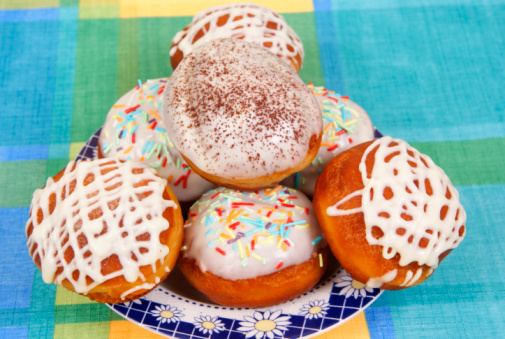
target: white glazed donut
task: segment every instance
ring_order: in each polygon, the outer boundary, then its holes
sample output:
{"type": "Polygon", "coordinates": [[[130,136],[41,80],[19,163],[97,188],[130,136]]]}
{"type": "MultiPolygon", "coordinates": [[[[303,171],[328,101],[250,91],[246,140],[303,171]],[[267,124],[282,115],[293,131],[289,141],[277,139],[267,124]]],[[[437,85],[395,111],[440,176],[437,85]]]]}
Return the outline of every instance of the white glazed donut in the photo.
{"type": "Polygon", "coordinates": [[[244,3],[240,4],[228,4],[209,8],[195,15],[190,24],[174,36],[170,51],[171,63],[174,70],[181,60],[195,48],[211,40],[225,38],[232,38],[243,39],[266,48],[276,55],[298,72],[301,68],[304,55],[303,45],[297,34],[286,22],[282,16],[267,8],[255,4],[244,3]]]}
{"type": "Polygon", "coordinates": [[[311,164],[301,171],[292,175],[283,181],[282,184],[300,190],[309,196],[313,196],[315,184],[318,177],[328,162],[338,154],[358,144],[374,139],[374,128],[368,115],[364,109],[352,101],[346,96],[341,96],[322,87],[316,87],[310,82],[308,86],[317,98],[322,111],[323,123],[323,133],[321,145],[318,154],[311,164]]]}
{"type": "Polygon", "coordinates": [[[266,49],[245,41],[236,39],[221,39],[212,41],[197,48],[185,58],[174,72],[165,91],[164,121],[175,145],[188,164],[203,177],[221,186],[252,190],[273,186],[291,174],[307,166],[316,157],[322,132],[321,112],[316,99],[295,72],[266,49]]]}
{"type": "Polygon", "coordinates": [[[201,177],[189,167],[173,144],[163,125],[160,111],[163,91],[169,78],[159,78],[141,83],[124,95],[115,103],[108,113],[100,134],[98,145],[98,156],[126,160],[130,159],[139,161],[156,170],[159,175],[168,180],[169,185],[180,202],[192,202],[205,192],[215,186],[201,177]]]}
{"type": "Polygon", "coordinates": [[[326,242],[319,227],[309,199],[298,191],[280,185],[274,188],[261,190],[256,192],[244,192],[232,189],[220,188],[207,192],[192,207],[185,225],[185,236],[180,266],[184,274],[194,286],[216,302],[230,305],[255,306],[273,304],[293,298],[296,294],[309,289],[318,281],[326,265],[325,254],[326,242]],[[308,262],[312,266],[306,276],[301,272],[297,278],[304,284],[303,288],[295,291],[288,285],[292,283],[287,279],[279,279],[284,273],[308,262]],[[268,296],[259,304],[251,303],[251,299],[256,298],[260,292],[255,291],[260,286],[265,289],[268,296]],[[233,282],[237,286],[232,290],[215,288],[213,281],[219,285],[233,282]],[[266,288],[264,284],[270,284],[284,290],[277,294],[274,289],[266,288]],[[248,284],[249,291],[240,291],[243,284],[248,284]],[[263,282],[254,283],[262,277],[269,277],[263,282]]]}

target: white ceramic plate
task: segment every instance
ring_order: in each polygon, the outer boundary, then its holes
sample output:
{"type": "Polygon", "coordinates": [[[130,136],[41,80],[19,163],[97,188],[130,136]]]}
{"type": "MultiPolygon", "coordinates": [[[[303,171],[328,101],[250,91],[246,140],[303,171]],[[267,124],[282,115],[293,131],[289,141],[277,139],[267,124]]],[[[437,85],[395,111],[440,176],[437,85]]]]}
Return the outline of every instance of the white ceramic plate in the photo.
{"type": "MultiPolygon", "coordinates": [[[[109,304],[108,306],[120,315],[146,329],[171,338],[210,338],[223,339],[246,338],[297,338],[313,336],[338,326],[360,313],[381,295],[382,290],[370,288],[354,280],[333,260],[329,264],[326,274],[313,289],[292,301],[266,308],[256,309],[223,307],[212,302],[189,285],[178,269],[174,269],[167,279],[148,295],[134,301],[121,304],[109,304]]],[[[76,159],[91,159],[96,157],[98,137],[100,129],[88,141],[76,159]]]]}

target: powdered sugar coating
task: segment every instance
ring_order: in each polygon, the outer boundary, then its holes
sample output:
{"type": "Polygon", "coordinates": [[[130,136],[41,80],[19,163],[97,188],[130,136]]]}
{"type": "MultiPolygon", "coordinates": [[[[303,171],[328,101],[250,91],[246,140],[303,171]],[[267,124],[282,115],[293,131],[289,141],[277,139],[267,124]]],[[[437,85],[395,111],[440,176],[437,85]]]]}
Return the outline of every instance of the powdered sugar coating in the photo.
{"type": "Polygon", "coordinates": [[[249,179],[284,171],[297,165],[305,159],[311,139],[322,134],[321,112],[316,99],[294,71],[274,55],[259,46],[241,40],[231,39],[221,39],[212,41],[196,49],[183,60],[173,74],[165,94],[165,121],[168,132],[173,136],[173,141],[180,152],[200,169],[210,174],[233,179],[249,179]]]}
{"type": "Polygon", "coordinates": [[[289,65],[293,64],[296,69],[300,69],[304,55],[303,44],[294,30],[287,24],[282,16],[265,7],[249,3],[230,4],[212,7],[205,10],[194,16],[190,25],[175,35],[172,41],[172,46],[170,52],[171,57],[179,51],[185,56],[197,47],[212,40],[226,38],[236,38],[255,43],[268,49],[282,59],[289,65]],[[203,31],[203,36],[199,36],[203,31]]]}

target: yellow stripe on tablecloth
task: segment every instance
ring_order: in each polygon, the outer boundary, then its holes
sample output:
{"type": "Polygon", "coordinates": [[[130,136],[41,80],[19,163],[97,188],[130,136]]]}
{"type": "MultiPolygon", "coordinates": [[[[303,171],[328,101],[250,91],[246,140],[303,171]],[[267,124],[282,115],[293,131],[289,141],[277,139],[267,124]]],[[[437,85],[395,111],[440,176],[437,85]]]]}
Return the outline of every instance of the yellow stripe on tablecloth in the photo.
{"type": "Polygon", "coordinates": [[[109,339],[122,339],[126,338],[145,339],[157,339],[164,338],[163,336],[156,334],[137,325],[129,321],[125,320],[110,321],[109,334],[109,339]]]}
{"type": "Polygon", "coordinates": [[[71,292],[60,286],[57,286],[55,298],[55,305],[69,305],[80,304],[95,303],[86,297],[73,292],[71,292]]]}
{"type": "MultiPolygon", "coordinates": [[[[166,0],[120,0],[120,18],[148,17],[160,17],[183,16],[193,16],[203,10],[213,6],[229,3],[229,1],[209,0],[210,1],[194,0],[179,0],[167,2],[166,0]]],[[[282,13],[312,12],[313,8],[312,1],[308,0],[298,1],[294,2],[286,0],[275,1],[257,0],[253,2],[259,5],[263,5],[277,12],[282,13]]],[[[235,2],[252,2],[249,0],[236,0],[235,2]]]]}
{"type": "Polygon", "coordinates": [[[14,1],[4,0],[0,0],[0,9],[25,9],[44,8],[48,8],[57,7],[61,4],[59,0],[18,0],[14,1]]]}
{"type": "Polygon", "coordinates": [[[332,339],[336,338],[357,339],[369,339],[370,337],[366,320],[364,312],[362,312],[350,320],[339,326],[335,328],[320,335],[313,337],[319,339],[332,339]]]}
{"type": "Polygon", "coordinates": [[[76,143],[71,143],[69,149],[69,160],[74,160],[75,158],[83,147],[84,147],[85,143],[86,142],[74,142],[76,143]]]}
{"type": "Polygon", "coordinates": [[[121,1],[121,0],[80,0],[79,3],[79,7],[100,7],[119,6],[121,1]]]}
{"type": "Polygon", "coordinates": [[[91,6],[89,7],[80,7],[78,17],[80,19],[113,19],[119,17],[119,6],[91,6]]]}
{"type": "Polygon", "coordinates": [[[102,339],[106,339],[109,331],[108,324],[107,322],[89,322],[85,323],[79,323],[57,324],[54,326],[54,330],[53,337],[56,338],[80,339],[85,338],[102,339]]]}

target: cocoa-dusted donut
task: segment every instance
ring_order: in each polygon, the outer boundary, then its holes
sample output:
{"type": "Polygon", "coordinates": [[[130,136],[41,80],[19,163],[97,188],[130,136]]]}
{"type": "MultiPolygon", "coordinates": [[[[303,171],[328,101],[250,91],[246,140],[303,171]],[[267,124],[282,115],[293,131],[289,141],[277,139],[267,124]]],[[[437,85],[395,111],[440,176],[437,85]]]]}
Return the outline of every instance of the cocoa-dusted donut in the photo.
{"type": "Polygon", "coordinates": [[[53,178],[49,178],[44,188],[35,191],[26,228],[29,252],[33,260],[42,273],[43,280],[47,283],[55,283],[98,302],[119,303],[135,299],[151,291],[169,274],[177,259],[183,236],[183,220],[177,200],[164,180],[142,164],[131,161],[122,162],[113,158],[87,161],[71,162],[53,178]]]}
{"type": "Polygon", "coordinates": [[[354,279],[372,287],[380,287],[384,289],[401,289],[416,285],[428,279],[444,258],[464,239],[466,214],[459,200],[459,195],[447,176],[428,156],[422,154],[402,140],[384,137],[374,141],[363,143],[339,154],[324,169],[316,184],[313,202],[318,219],[331,249],[340,263],[354,279]]]}
{"type": "Polygon", "coordinates": [[[243,39],[266,48],[276,55],[298,72],[301,68],[304,56],[303,44],[297,34],[286,22],[282,16],[267,8],[256,4],[244,3],[222,5],[209,8],[194,16],[191,23],[175,35],[172,41],[170,52],[170,60],[174,71],[181,60],[195,48],[211,40],[223,38],[230,38],[243,39]]]}
{"type": "Polygon", "coordinates": [[[164,121],[174,144],[190,167],[204,178],[220,186],[246,190],[254,190],[273,186],[289,175],[306,167],[318,153],[322,132],[322,119],[317,100],[295,72],[273,54],[257,45],[239,39],[221,39],[212,41],[199,47],[185,57],[173,74],[165,91],[164,121]]]}
{"type": "Polygon", "coordinates": [[[123,96],[112,106],[107,115],[98,140],[97,154],[98,158],[112,158],[124,160],[136,160],[155,170],[162,178],[167,179],[168,184],[185,211],[206,191],[216,186],[201,177],[191,169],[174,146],[164,127],[161,115],[162,94],[168,81],[168,77],[141,82],[123,96]]]}
{"type": "Polygon", "coordinates": [[[309,199],[300,192],[283,186],[278,186],[272,189],[260,190],[256,192],[243,192],[222,187],[208,192],[191,208],[185,227],[185,240],[179,263],[179,267],[189,282],[214,302],[231,307],[263,307],[280,303],[294,298],[309,290],[318,282],[327,266],[327,245],[320,229],[309,199]]]}

